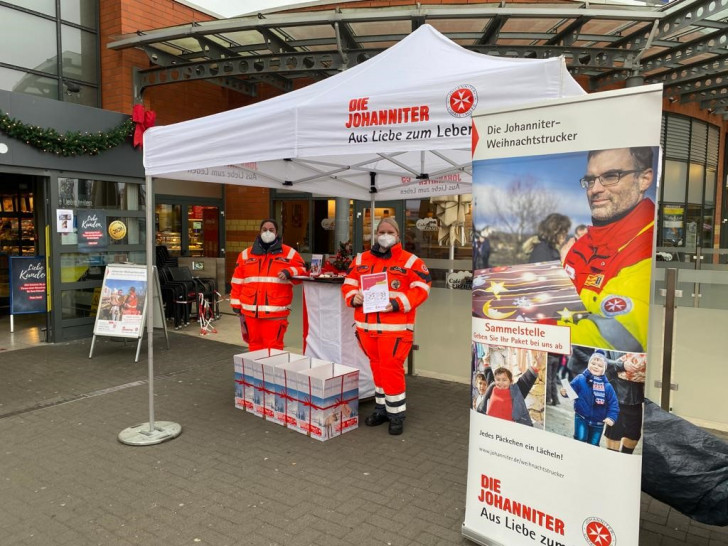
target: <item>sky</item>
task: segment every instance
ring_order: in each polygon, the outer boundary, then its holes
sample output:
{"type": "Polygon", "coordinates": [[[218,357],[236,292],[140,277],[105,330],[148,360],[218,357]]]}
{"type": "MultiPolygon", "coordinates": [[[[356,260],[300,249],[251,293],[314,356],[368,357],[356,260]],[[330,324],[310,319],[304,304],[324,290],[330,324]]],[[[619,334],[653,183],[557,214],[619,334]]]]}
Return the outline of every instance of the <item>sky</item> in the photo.
{"type": "MultiPolygon", "coordinates": [[[[473,165],[473,195],[476,205],[473,221],[477,230],[486,225],[499,229],[503,228],[493,207],[497,207],[507,199],[504,189],[517,180],[528,181],[541,191],[550,194],[552,202],[556,204],[556,210],[550,210],[545,212],[557,212],[568,216],[572,221],[572,228],[579,224],[591,225],[591,215],[584,190],[580,187],[579,180],[585,173],[587,151],[569,153],[475,161],[473,165]]],[[[645,195],[655,201],[656,185],[654,183],[645,195]]]]}
{"type": "Polygon", "coordinates": [[[332,0],[321,1],[303,0],[177,0],[178,2],[200,10],[204,12],[220,18],[228,18],[257,13],[263,11],[286,6],[293,6],[305,4],[332,3],[332,0]]]}

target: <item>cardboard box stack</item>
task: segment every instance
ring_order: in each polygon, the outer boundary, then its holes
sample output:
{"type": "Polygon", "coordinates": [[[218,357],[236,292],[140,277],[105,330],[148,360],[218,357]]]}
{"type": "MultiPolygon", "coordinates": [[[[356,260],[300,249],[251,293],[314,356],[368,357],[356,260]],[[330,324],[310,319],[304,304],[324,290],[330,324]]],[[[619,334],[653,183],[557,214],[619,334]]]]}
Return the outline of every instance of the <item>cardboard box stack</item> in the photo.
{"type": "Polygon", "coordinates": [[[256,361],[260,366],[263,407],[263,414],[266,419],[284,426],[286,425],[287,406],[290,399],[285,387],[285,378],[282,370],[287,365],[296,365],[309,367],[311,358],[292,353],[283,353],[265,358],[261,358],[256,361]]]}
{"type": "Polygon", "coordinates": [[[358,369],[293,353],[271,349],[234,355],[235,390],[235,406],[239,408],[322,441],[335,437],[358,427],[358,369]]]}
{"type": "MultiPolygon", "coordinates": [[[[255,363],[258,359],[280,354],[284,354],[284,351],[273,349],[261,349],[261,350],[238,354],[233,356],[234,364],[235,398],[235,407],[252,413],[256,413],[254,406],[254,400],[260,397],[259,393],[261,389],[256,388],[255,379],[255,373],[254,369],[259,366],[255,363]]],[[[258,415],[263,416],[262,407],[258,415]]]]}
{"type": "Polygon", "coordinates": [[[359,371],[351,367],[331,362],[311,368],[302,372],[298,388],[299,402],[299,408],[303,407],[303,424],[298,425],[305,429],[311,437],[323,441],[340,435],[347,431],[358,427],[358,379],[359,371]]]}

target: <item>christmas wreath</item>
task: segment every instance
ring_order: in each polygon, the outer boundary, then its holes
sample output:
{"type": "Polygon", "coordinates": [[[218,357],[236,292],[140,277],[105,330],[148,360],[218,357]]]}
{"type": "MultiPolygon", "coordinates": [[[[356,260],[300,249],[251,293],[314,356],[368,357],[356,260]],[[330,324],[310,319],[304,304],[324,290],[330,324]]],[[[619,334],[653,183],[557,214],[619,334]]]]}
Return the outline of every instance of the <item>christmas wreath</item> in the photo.
{"type": "Polygon", "coordinates": [[[42,151],[68,157],[83,155],[95,155],[120,145],[131,135],[134,129],[134,123],[131,118],[127,119],[114,128],[106,132],[93,133],[72,131],[62,134],[54,129],[29,125],[11,117],[4,112],[0,110],[0,130],[11,138],[21,141],[42,151]]]}

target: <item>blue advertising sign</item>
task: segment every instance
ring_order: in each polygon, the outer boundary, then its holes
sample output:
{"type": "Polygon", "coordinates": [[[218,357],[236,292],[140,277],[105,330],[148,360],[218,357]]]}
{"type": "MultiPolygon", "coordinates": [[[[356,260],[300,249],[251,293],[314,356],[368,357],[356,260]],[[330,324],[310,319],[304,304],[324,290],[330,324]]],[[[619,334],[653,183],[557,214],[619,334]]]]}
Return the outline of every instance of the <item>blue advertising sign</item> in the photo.
{"type": "Polygon", "coordinates": [[[82,210],[77,213],[78,248],[80,252],[87,252],[102,251],[107,249],[108,244],[106,214],[103,210],[82,210]]]}
{"type": "Polygon", "coordinates": [[[43,313],[47,312],[46,299],[46,269],[44,256],[10,256],[10,311],[12,315],[22,314],[43,313]]]}

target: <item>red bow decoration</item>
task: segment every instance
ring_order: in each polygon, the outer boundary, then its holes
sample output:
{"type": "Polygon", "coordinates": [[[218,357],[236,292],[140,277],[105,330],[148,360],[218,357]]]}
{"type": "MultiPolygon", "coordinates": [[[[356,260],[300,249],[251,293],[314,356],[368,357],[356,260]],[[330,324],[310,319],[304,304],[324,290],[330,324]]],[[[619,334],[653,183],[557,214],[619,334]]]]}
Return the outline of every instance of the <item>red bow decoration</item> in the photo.
{"type": "Polygon", "coordinates": [[[132,120],[135,124],[135,130],[133,140],[133,146],[136,148],[143,145],[143,134],[145,130],[155,125],[156,117],[156,113],[151,110],[145,110],[142,104],[133,105],[132,120]]]}

